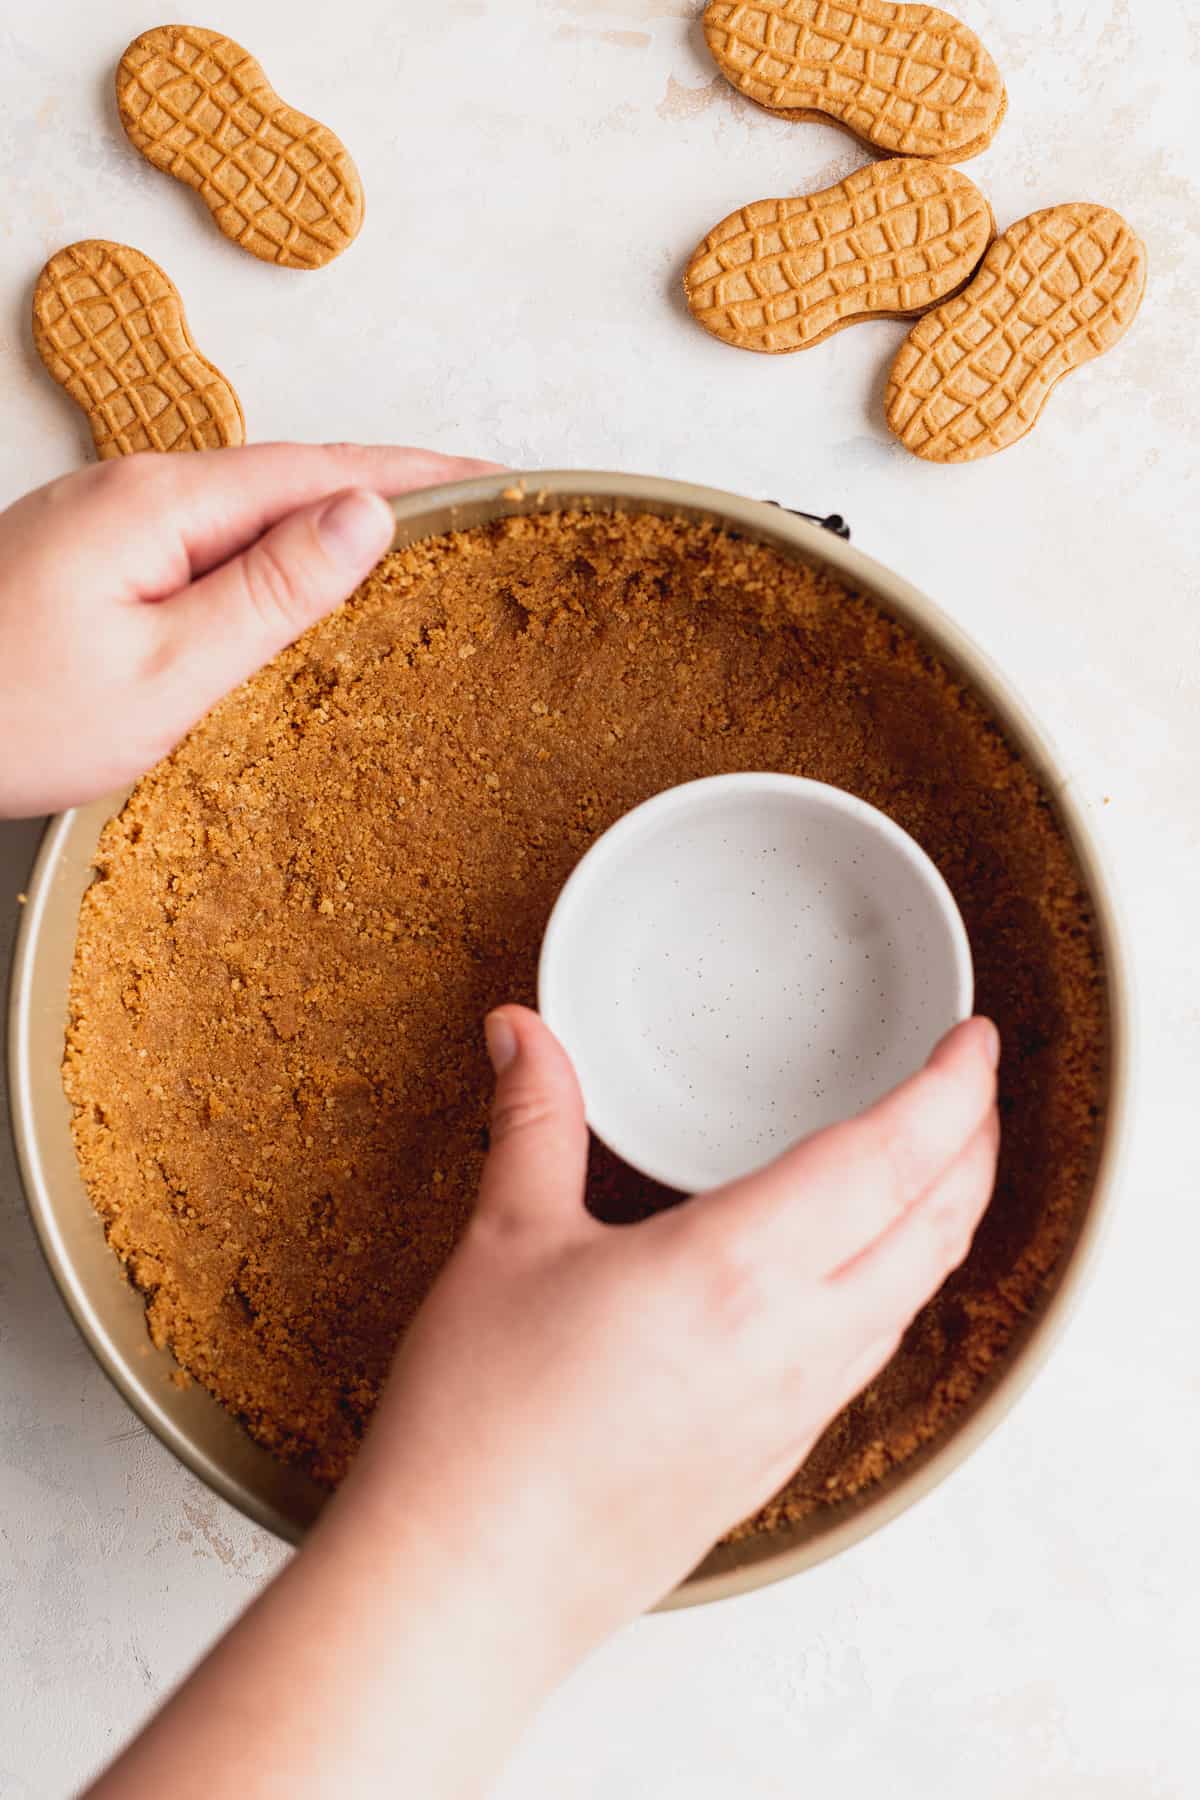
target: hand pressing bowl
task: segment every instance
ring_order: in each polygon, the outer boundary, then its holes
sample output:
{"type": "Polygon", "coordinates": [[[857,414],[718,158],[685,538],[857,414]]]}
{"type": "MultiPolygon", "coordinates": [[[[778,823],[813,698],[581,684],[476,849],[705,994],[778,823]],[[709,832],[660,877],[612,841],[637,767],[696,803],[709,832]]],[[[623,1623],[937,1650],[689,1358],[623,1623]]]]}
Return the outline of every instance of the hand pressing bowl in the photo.
{"type": "Polygon", "coordinates": [[[755,772],[702,779],[658,794],[599,837],[566,882],[547,927],[539,968],[539,1006],[576,1066],[591,1128],[623,1160],[664,1185],[692,1194],[736,1180],[815,1131],[864,1110],[918,1070],[946,1032],[970,1014],[974,982],[967,933],[948,886],[917,843],[881,811],[830,785],[784,774],[755,772]]]}
{"type": "MultiPolygon", "coordinates": [[[[1108,892],[1084,818],[1057,760],[1007,684],[975,646],[902,578],[816,526],[759,502],[676,482],[624,475],[554,472],[486,477],[406,497],[395,504],[398,549],[444,534],[562,508],[602,520],[645,515],[719,529],[724,542],[817,572],[819,579],[880,609],[876,656],[885,658],[891,630],[924,647],[921,654],[945,667],[986,721],[985,735],[1013,747],[1015,778],[1037,790],[1031,803],[1052,828],[1072,874],[1062,890],[1069,918],[1042,919],[1032,898],[1015,901],[1026,943],[1052,931],[1094,947],[1095,1025],[1088,1048],[1099,1072],[1079,1110],[1088,1146],[1064,1224],[1031,1276],[1037,1294],[983,1379],[950,1396],[942,1425],[891,1464],[878,1468],[864,1449],[861,1485],[835,1502],[719,1545],[673,1598],[679,1605],[741,1591],[809,1566],[876,1528],[933,1486],[979,1442],[1028,1382],[1052,1341],[1087,1264],[1115,1176],[1127,1105],[1129,1036],[1124,953],[1108,892]]],[[[321,1506],[325,1494],[297,1467],[278,1462],[196,1381],[176,1386],[172,1357],[147,1337],[143,1297],[124,1278],[80,1177],[60,1075],[66,1002],[79,912],[100,830],[120,798],[62,816],[48,831],[24,913],[13,980],[10,1019],[11,1096],[15,1132],[31,1210],[57,1283],[101,1364],[149,1426],[202,1478],[250,1517],[296,1542],[321,1506]]],[[[986,896],[976,892],[967,906],[981,1010],[1026,995],[1028,1016],[1049,1019],[1058,1003],[1053,993],[1029,987],[1043,976],[1009,957],[994,931],[986,896]]],[[[1001,1077],[1024,1084],[1028,1106],[1045,1108],[1047,1091],[1022,1073],[1048,1067],[1047,1082],[1066,1080],[1071,1070],[1044,1064],[1045,1038],[1008,1034],[1001,1077]]],[[[910,827],[923,842],[920,816],[948,815],[939,793],[962,772],[942,763],[916,788],[910,827]]],[[[886,726],[904,755],[912,751],[900,694],[873,696],[859,673],[860,708],[888,705],[886,726]]],[[[1004,796],[981,786],[955,802],[966,831],[985,830],[1004,796]]],[[[771,682],[750,629],[744,666],[760,690],[771,682]]],[[[1040,1169],[1054,1167],[1055,1143],[1039,1138],[1040,1169]]],[[[998,884],[1010,878],[999,850],[993,868],[998,884]]],[[[1010,858],[1030,860],[1029,846],[1013,841],[1010,858]]],[[[960,905],[964,900],[958,875],[948,871],[960,905]]],[[[1001,1230],[1009,1225],[1003,1207],[992,1215],[1001,1230]]]]}

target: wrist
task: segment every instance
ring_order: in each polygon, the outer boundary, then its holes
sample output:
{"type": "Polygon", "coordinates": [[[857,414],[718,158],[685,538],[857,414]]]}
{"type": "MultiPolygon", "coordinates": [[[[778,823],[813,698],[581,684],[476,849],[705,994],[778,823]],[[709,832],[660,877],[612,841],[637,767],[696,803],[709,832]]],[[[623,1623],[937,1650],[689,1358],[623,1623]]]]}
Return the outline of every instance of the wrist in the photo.
{"type": "Polygon", "coordinates": [[[433,1630],[448,1648],[442,1668],[454,1668],[456,1685],[515,1718],[517,1730],[594,1643],[581,1628],[532,1509],[510,1504],[485,1480],[473,1484],[462,1472],[440,1466],[432,1491],[424,1472],[382,1455],[377,1460],[364,1455],[327,1509],[313,1535],[312,1549],[340,1571],[379,1619],[381,1636],[403,1635],[407,1644],[433,1630]]]}

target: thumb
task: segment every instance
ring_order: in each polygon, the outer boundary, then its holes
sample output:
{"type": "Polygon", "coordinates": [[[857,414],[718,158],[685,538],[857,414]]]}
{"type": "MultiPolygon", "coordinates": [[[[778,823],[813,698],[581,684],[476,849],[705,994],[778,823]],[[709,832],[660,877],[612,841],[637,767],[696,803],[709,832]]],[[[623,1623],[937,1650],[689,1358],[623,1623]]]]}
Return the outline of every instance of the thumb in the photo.
{"type": "Polygon", "coordinates": [[[480,1186],[479,1212],[514,1227],[568,1228],[587,1220],[582,1201],[589,1139],[582,1098],[573,1067],[561,1045],[537,1014],[523,1007],[507,1006],[490,1014],[484,1024],[488,1050],[498,1077],[492,1112],[490,1147],[480,1186]]]}
{"type": "Polygon", "coordinates": [[[391,546],[395,523],[391,508],[378,494],[352,488],[291,513],[241,553],[161,604],[166,640],[164,660],[171,673],[180,731],[347,597],[391,546]]]}

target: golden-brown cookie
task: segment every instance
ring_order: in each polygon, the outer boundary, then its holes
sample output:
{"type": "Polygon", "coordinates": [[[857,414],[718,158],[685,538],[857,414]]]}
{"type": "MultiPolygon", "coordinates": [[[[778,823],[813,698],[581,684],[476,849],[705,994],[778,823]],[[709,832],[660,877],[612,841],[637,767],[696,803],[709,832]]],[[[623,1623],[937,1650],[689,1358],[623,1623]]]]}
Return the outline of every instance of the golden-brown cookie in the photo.
{"type": "Polygon", "coordinates": [[[101,460],[139,451],[188,451],[239,445],[246,440],[241,402],[226,378],[195,348],[178,291],[160,267],[136,248],[101,240],[85,240],[62,249],[43,268],[33,296],[33,333],[36,347],[50,373],[87,415],[101,460]]]}
{"type": "Polygon", "coordinates": [[[917,322],[894,362],[885,396],[886,422],[909,450],[930,461],[970,462],[1015,443],[1034,426],[1052,389],[1069,371],[1102,354],[1121,338],[1139,308],[1146,280],[1146,247],[1118,213],[1089,203],[1068,203],[1038,211],[1010,226],[990,247],[967,289],[917,322]]]}
{"type": "Polygon", "coordinates": [[[199,191],[224,234],[261,259],[300,269],[318,268],[336,257],[357,235],[363,216],[363,186],[349,153],[330,129],[286,105],[270,86],[260,64],[232,39],[199,27],[174,25],[155,28],[134,39],[119,63],[116,81],[118,108],[127,135],[149,161],[199,191]]]}
{"type": "Polygon", "coordinates": [[[859,139],[886,153],[960,161],[984,150],[997,130],[1007,106],[1005,89],[996,65],[975,34],[958,19],[936,7],[872,0],[711,0],[702,18],[706,40],[719,69],[736,88],[769,109],[789,118],[823,120],[841,125],[859,139]]]}
{"type": "Polygon", "coordinates": [[[689,307],[700,324],[728,344],[771,354],[803,349],[866,317],[909,317],[945,299],[969,280],[994,233],[990,204],[970,180],[953,167],[920,159],[892,159],[862,167],[844,180],[814,195],[758,201],[726,217],[699,245],[684,274],[684,287],[689,307]]]}

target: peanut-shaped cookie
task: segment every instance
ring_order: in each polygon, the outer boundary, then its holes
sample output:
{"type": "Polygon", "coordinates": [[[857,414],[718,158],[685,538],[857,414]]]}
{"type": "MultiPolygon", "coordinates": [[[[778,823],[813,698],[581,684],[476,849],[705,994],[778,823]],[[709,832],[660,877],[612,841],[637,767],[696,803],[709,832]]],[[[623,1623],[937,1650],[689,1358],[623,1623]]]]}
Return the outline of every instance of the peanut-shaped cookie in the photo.
{"type": "Polygon", "coordinates": [[[969,462],[987,456],[1019,440],[1035,425],[1054,386],[1073,369],[1109,350],[1123,335],[1137,312],[1146,284],[1146,253],[1143,243],[1119,214],[1098,204],[1069,203],[1038,211],[1012,225],[993,242],[968,288],[918,321],[895,359],[884,399],[888,425],[908,450],[932,462],[969,462]]]}
{"type": "Polygon", "coordinates": [[[907,317],[933,306],[968,282],[993,235],[991,206],[972,182],[952,166],[917,159],[892,159],[863,167],[836,185],[812,195],[758,201],[729,216],[711,231],[692,256],[683,279],[688,305],[700,324],[727,343],[753,351],[781,353],[810,347],[847,325],[868,317],[907,317]]]}
{"type": "Polygon", "coordinates": [[[141,451],[189,451],[243,444],[246,436],[242,407],[229,381],[195,348],[178,291],[160,267],[136,248],[101,240],[84,240],[53,255],[40,274],[33,297],[33,336],[48,371],[87,415],[100,459],[141,451]]]}
{"type": "Polygon", "coordinates": [[[1005,88],[995,64],[975,34],[958,19],[936,7],[869,0],[712,0],[702,18],[707,43],[720,70],[736,88],[769,109],[794,119],[820,119],[839,124],[870,145],[889,154],[961,161],[982,151],[993,138],[1007,107],[1005,88]]]}
{"type": "Polygon", "coordinates": [[[128,137],[149,161],[199,192],[224,234],[261,259],[300,270],[320,267],[336,257],[357,235],[363,216],[363,186],[347,150],[330,129],[288,106],[272,89],[259,63],[237,43],[215,31],[189,26],[162,26],[140,35],[127,49],[118,66],[116,84],[120,116],[128,137]]]}

